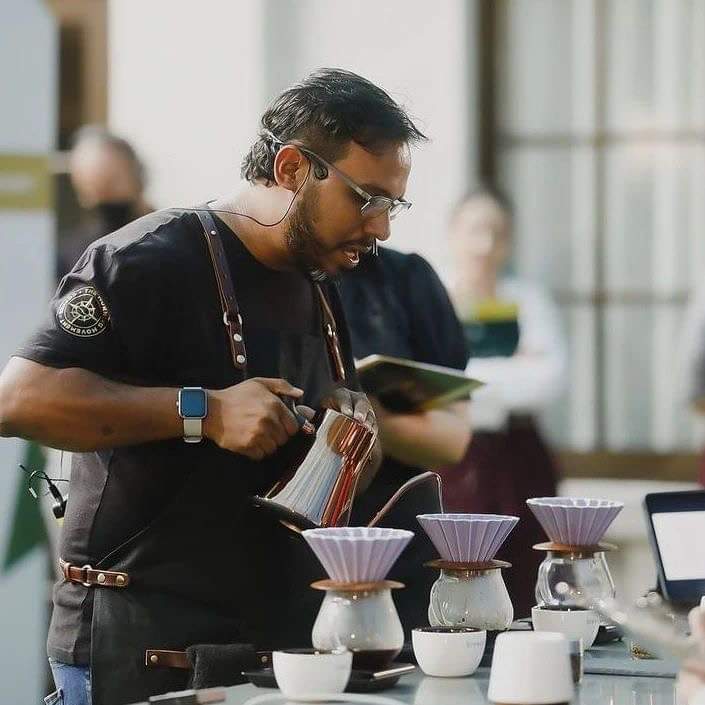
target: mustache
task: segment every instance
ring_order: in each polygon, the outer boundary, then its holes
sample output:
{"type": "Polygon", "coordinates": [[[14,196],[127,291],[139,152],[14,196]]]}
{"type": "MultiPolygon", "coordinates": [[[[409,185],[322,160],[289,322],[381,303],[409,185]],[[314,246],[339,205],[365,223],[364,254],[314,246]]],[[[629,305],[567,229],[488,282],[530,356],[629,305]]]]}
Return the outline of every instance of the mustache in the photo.
{"type": "Polygon", "coordinates": [[[366,238],[363,240],[358,239],[346,241],[337,247],[336,249],[344,249],[352,247],[361,250],[365,250],[365,255],[369,252],[376,252],[378,239],[375,237],[370,238],[366,238]]]}

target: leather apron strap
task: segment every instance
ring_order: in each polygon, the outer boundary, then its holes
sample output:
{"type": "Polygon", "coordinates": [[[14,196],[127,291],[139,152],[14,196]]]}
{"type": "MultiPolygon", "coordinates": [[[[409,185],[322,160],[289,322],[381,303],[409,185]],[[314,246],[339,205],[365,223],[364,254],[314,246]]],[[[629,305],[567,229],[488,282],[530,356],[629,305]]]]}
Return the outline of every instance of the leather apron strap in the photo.
{"type": "Polygon", "coordinates": [[[324,329],[334,380],[338,383],[345,381],[345,370],[342,355],[340,349],[335,318],[322,288],[318,282],[315,282],[315,287],[317,291],[322,314],[324,329]]]}
{"type": "MultiPolygon", "coordinates": [[[[196,211],[202,226],[218,288],[223,314],[223,322],[227,329],[234,366],[243,372],[244,377],[247,377],[247,357],[242,326],[242,320],[225,252],[219,231],[209,209],[200,209],[196,211]]],[[[334,382],[341,383],[345,381],[345,370],[337,332],[337,327],[334,315],[321,286],[318,282],[314,282],[318,297],[334,382]]]]}
{"type": "Polygon", "coordinates": [[[247,358],[242,327],[242,321],[226,256],[218,229],[212,215],[205,209],[201,209],[197,213],[202,226],[217,284],[223,313],[223,322],[227,329],[233,362],[234,366],[243,372],[243,376],[247,378],[247,358]]]}

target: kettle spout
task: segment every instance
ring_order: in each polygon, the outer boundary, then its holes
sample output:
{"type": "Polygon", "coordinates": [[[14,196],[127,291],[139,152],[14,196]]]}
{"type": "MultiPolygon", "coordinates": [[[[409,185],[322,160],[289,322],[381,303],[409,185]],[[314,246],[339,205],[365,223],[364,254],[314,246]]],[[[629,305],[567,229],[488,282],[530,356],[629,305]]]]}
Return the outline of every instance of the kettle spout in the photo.
{"type": "Polygon", "coordinates": [[[418,488],[424,490],[423,507],[419,506],[417,514],[432,512],[443,513],[442,490],[442,481],[439,474],[431,471],[427,471],[413,477],[403,484],[374,516],[367,526],[374,527],[395,507],[399,501],[407,497],[413,490],[418,488]]]}

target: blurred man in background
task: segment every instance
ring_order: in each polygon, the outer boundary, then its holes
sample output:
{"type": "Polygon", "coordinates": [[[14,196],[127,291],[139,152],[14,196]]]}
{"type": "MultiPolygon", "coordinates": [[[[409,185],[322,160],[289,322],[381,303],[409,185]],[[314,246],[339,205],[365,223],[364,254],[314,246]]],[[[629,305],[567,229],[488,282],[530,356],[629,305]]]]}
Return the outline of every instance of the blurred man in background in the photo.
{"type": "Polygon", "coordinates": [[[70,180],[80,206],[87,214],[85,221],[72,233],[60,239],[57,261],[57,279],[71,270],[81,254],[92,242],[142,216],[154,210],[144,199],[145,179],[145,170],[133,147],[124,139],[99,126],[89,125],[79,129],[74,137],[69,162],[70,180]]]}

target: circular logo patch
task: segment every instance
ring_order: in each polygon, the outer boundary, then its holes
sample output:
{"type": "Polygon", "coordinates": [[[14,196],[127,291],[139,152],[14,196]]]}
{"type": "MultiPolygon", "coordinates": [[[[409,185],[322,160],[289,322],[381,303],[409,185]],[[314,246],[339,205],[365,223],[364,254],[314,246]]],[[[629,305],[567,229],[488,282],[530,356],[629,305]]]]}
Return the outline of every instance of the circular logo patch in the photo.
{"type": "Polygon", "coordinates": [[[102,298],[95,288],[91,286],[86,286],[78,289],[67,296],[60,305],[57,315],[58,321],[62,328],[69,333],[78,337],[92,337],[101,333],[105,330],[110,317],[107,307],[102,298]]]}

